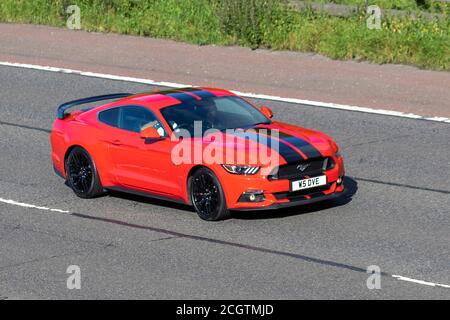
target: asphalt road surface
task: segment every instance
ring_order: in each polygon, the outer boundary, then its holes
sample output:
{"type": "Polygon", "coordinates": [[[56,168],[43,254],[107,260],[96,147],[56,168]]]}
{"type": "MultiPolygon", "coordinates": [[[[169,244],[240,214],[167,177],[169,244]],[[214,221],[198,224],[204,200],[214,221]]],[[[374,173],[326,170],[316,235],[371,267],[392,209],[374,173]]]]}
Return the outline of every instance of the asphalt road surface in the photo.
{"type": "Polygon", "coordinates": [[[143,299],[234,299],[238,298],[275,299],[411,299],[450,299],[450,289],[394,279],[392,274],[440,284],[450,284],[450,126],[446,124],[267,101],[255,101],[272,107],[277,119],[324,131],[334,137],[340,145],[345,158],[348,177],[345,182],[353,196],[338,201],[269,212],[234,213],[232,219],[213,223],[201,221],[189,207],[117,193],[93,200],[79,200],[53,171],[50,156],[49,134],[57,105],[71,99],[114,92],[137,92],[149,89],[146,85],[0,66],[0,200],[0,251],[0,299],[124,298],[143,299]],[[381,289],[368,290],[366,268],[372,265],[380,266],[382,272],[381,289]],[[81,271],[81,289],[68,290],[66,285],[68,265],[78,265],[81,271]],[[5,200],[70,211],[64,213],[12,204],[5,200]]]}
{"type": "Polygon", "coordinates": [[[234,46],[201,46],[162,39],[105,33],[90,32],[27,24],[0,23],[0,61],[49,66],[147,79],[225,88],[239,91],[302,99],[403,112],[432,117],[436,116],[450,118],[450,73],[425,70],[403,65],[380,65],[364,62],[332,60],[321,55],[287,51],[255,50],[234,46]],[[91,48],[95,42],[95,51],[91,48]]]}

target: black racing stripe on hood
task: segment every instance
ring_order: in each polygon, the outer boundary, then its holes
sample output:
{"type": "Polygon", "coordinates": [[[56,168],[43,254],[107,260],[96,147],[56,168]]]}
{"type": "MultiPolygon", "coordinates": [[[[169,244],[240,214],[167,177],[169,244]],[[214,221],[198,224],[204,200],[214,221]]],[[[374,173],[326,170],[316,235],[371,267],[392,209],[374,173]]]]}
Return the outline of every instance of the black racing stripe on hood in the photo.
{"type": "Polygon", "coordinates": [[[264,144],[264,145],[280,154],[283,159],[288,163],[297,162],[305,159],[296,151],[288,145],[284,143],[280,140],[275,139],[270,136],[261,135],[257,133],[247,132],[249,131],[245,131],[237,132],[235,131],[231,134],[237,137],[249,139],[258,143],[264,144]],[[275,146],[278,145],[278,148],[275,146]]]}
{"type": "MultiPolygon", "coordinates": [[[[319,158],[324,156],[311,144],[305,140],[300,138],[281,131],[280,129],[276,129],[278,132],[279,138],[280,140],[288,143],[294,146],[304,153],[308,158],[319,158]]],[[[259,128],[253,128],[258,131],[261,130],[267,130],[268,135],[271,135],[272,129],[257,127],[259,128]]]]}

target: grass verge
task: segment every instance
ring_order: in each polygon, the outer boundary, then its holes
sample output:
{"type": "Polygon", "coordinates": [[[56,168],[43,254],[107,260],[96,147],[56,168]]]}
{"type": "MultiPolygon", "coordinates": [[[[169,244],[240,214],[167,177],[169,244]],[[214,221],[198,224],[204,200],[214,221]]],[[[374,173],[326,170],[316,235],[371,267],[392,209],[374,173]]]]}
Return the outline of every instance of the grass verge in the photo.
{"type": "MultiPolygon", "coordinates": [[[[256,48],[268,48],[276,50],[290,50],[319,53],[334,59],[349,59],[364,60],[380,63],[395,63],[415,65],[422,68],[441,70],[450,70],[450,24],[449,19],[430,21],[406,17],[383,18],[380,30],[367,28],[366,22],[367,18],[364,12],[351,17],[334,17],[306,10],[299,13],[289,9],[285,0],[95,0],[1,0],[0,5],[0,21],[41,24],[64,27],[69,16],[64,10],[70,5],[75,4],[81,8],[81,28],[88,31],[111,32],[161,38],[168,38],[197,44],[240,45],[256,48]]],[[[444,14],[449,14],[444,7],[444,14]]]]}

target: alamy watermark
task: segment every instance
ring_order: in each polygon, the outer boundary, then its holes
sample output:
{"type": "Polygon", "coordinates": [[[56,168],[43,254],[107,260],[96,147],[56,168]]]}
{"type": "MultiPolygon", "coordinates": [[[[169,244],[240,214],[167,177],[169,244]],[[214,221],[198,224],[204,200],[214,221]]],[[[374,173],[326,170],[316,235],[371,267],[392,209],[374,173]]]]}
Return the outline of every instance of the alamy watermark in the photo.
{"type": "Polygon", "coordinates": [[[66,24],[67,28],[73,30],[80,30],[81,28],[81,11],[79,6],[75,5],[71,5],[66,8],[66,13],[71,15],[67,18],[66,24]]]}
{"type": "Polygon", "coordinates": [[[368,6],[366,11],[369,16],[366,21],[367,28],[372,30],[373,29],[381,30],[381,21],[382,13],[380,7],[376,5],[371,5],[369,6],[368,6]]]}
{"type": "Polygon", "coordinates": [[[71,290],[76,289],[81,289],[81,270],[79,266],[77,265],[71,265],[67,267],[66,273],[71,275],[67,278],[66,285],[67,285],[67,289],[71,290]]]}
{"type": "Polygon", "coordinates": [[[367,271],[366,272],[371,275],[368,277],[366,282],[367,288],[371,290],[376,289],[381,289],[381,268],[376,265],[372,265],[367,267],[367,271]]]}
{"type": "Polygon", "coordinates": [[[229,129],[223,130],[213,129],[209,129],[203,132],[202,125],[202,121],[194,121],[194,125],[193,136],[191,131],[184,129],[178,129],[170,136],[171,141],[178,143],[172,148],[171,155],[171,159],[174,165],[187,164],[223,164],[253,166],[261,167],[261,174],[266,175],[272,173],[273,168],[277,168],[279,164],[279,131],[262,128],[254,129],[229,129]]]}

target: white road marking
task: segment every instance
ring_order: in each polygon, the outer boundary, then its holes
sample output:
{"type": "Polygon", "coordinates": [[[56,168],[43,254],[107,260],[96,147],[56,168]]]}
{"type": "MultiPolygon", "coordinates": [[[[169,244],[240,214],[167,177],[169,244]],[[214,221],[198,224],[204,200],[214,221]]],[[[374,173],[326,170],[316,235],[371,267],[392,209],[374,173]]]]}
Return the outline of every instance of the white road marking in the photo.
{"type": "MultiPolygon", "coordinates": [[[[360,112],[367,113],[413,119],[417,119],[436,122],[446,123],[450,123],[450,118],[442,117],[427,117],[410,113],[381,109],[375,109],[371,108],[339,104],[316,101],[293,98],[288,98],[262,94],[248,93],[232,90],[235,94],[249,98],[261,99],[280,102],[284,102],[335,109],[360,112]]],[[[56,67],[17,63],[5,62],[0,61],[0,65],[14,67],[30,69],[53,72],[79,75],[89,77],[123,81],[175,88],[182,87],[192,87],[192,85],[169,82],[151,80],[147,79],[106,74],[83,71],[56,67]]]]}
{"type": "MultiPolygon", "coordinates": [[[[302,104],[320,107],[360,112],[400,117],[404,118],[417,119],[439,122],[450,123],[450,119],[445,117],[426,117],[410,113],[406,113],[382,109],[374,109],[370,108],[346,105],[307,100],[292,98],[286,98],[275,96],[260,94],[239,92],[234,90],[231,92],[245,97],[252,98],[275,101],[302,104]]],[[[18,63],[2,62],[0,60],[0,65],[14,67],[38,70],[52,72],[72,74],[90,77],[139,83],[175,88],[182,87],[193,87],[191,85],[160,81],[156,81],[148,79],[129,77],[76,70],[71,69],[18,63]]],[[[19,202],[13,200],[0,198],[0,202],[12,205],[40,210],[69,214],[70,211],[40,206],[19,202]]],[[[419,280],[398,275],[391,275],[398,280],[410,282],[428,286],[450,288],[450,285],[419,280]]]]}
{"type": "MultiPolygon", "coordinates": [[[[41,206],[15,201],[15,200],[0,198],[0,202],[3,203],[16,206],[33,209],[48,211],[61,213],[66,214],[70,214],[70,211],[65,210],[57,209],[41,206]]],[[[443,284],[424,281],[401,276],[399,275],[392,275],[393,278],[404,281],[411,282],[423,285],[436,287],[449,288],[450,290],[450,285],[447,285],[443,284]]]]}
{"type": "Polygon", "coordinates": [[[8,204],[22,207],[35,209],[40,210],[55,212],[67,214],[71,212],[69,211],[58,209],[45,207],[43,206],[39,206],[31,204],[19,202],[10,199],[6,199],[0,198],[0,202],[8,204]]]}
{"type": "Polygon", "coordinates": [[[428,286],[438,287],[449,288],[450,290],[450,285],[443,284],[430,282],[411,278],[405,277],[398,275],[392,275],[392,277],[397,279],[398,280],[406,281],[428,286]]]}

